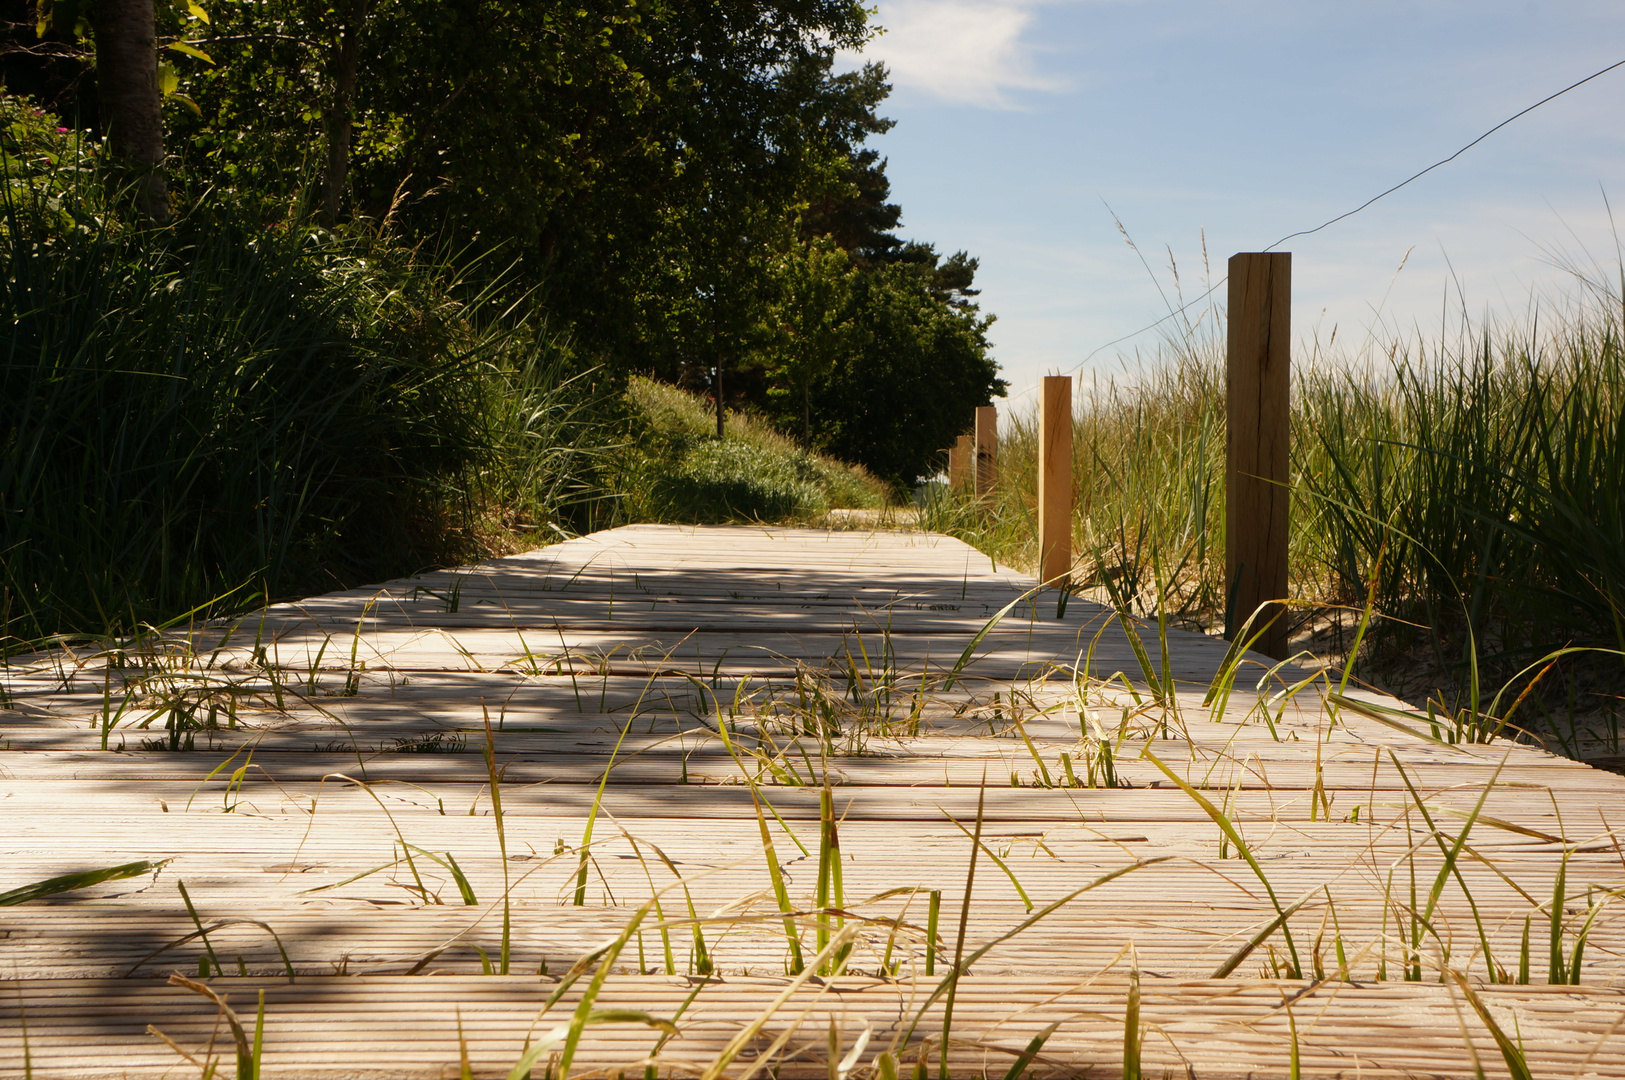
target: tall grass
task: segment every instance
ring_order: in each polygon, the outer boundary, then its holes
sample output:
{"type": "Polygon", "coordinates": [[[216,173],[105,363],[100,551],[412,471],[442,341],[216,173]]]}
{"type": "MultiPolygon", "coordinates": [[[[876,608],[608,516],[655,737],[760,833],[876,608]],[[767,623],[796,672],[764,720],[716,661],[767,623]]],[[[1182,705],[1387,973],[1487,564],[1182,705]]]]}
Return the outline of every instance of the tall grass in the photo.
{"type": "Polygon", "coordinates": [[[0,206],[0,601],[0,630],[20,639],[65,632],[102,632],[171,617],[202,605],[241,606],[251,599],[381,578],[473,555],[515,528],[557,520],[571,501],[592,493],[596,424],[586,383],[570,377],[566,354],[519,308],[496,309],[492,293],[469,293],[449,270],[371,238],[343,238],[292,221],[266,227],[228,206],[205,199],[164,231],[142,229],[104,207],[96,171],[22,170],[29,147],[7,145],[8,182],[0,206]]]}
{"type": "MultiPolygon", "coordinates": [[[[1340,609],[1372,603],[1381,618],[1364,657],[1368,676],[1379,672],[1411,696],[1442,695],[1452,708],[1471,692],[1472,675],[1504,681],[1539,656],[1562,646],[1625,648],[1625,346],[1618,289],[1590,279],[1583,293],[1514,325],[1470,324],[1452,339],[1389,342],[1376,359],[1298,361],[1293,386],[1291,584],[1300,643],[1317,628],[1316,651],[1334,654],[1347,647],[1340,609]]],[[[1074,409],[1077,581],[1108,599],[1113,592],[1146,612],[1162,610],[1187,626],[1217,632],[1224,624],[1224,387],[1222,327],[1213,322],[1172,342],[1155,361],[1123,378],[1084,378],[1074,409]]],[[[1000,429],[1000,486],[991,506],[941,495],[931,500],[926,519],[1017,565],[1035,565],[1036,415],[1019,410],[1000,429]]],[[[1617,658],[1569,658],[1549,676],[1540,693],[1585,711],[1609,710],[1621,679],[1617,658]]]]}
{"type": "Polygon", "coordinates": [[[1625,442],[1625,356],[1617,307],[1573,312],[1549,330],[1481,328],[1454,348],[1438,345],[1398,360],[1383,381],[1324,375],[1304,381],[1300,395],[1295,473],[1305,492],[1304,539],[1317,563],[1357,600],[1372,590],[1387,613],[1424,624],[1441,652],[1458,654],[1472,640],[1493,659],[1527,659],[1558,644],[1625,646],[1625,442]]]}

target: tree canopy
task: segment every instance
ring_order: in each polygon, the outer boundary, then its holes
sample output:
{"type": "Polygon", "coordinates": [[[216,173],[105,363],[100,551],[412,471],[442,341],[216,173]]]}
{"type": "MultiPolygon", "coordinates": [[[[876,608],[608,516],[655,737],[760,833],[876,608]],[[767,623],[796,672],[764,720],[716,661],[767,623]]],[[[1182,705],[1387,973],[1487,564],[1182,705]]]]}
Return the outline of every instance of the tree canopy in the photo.
{"type": "MultiPolygon", "coordinates": [[[[383,229],[509,280],[511,296],[542,307],[582,362],[699,388],[719,366],[728,404],[761,412],[813,446],[864,464],[901,487],[913,483],[979,406],[1002,392],[973,287],[976,259],[903,238],[883,159],[866,141],[892,127],[878,112],[890,89],[880,64],[839,71],[837,52],[860,49],[876,30],[860,0],[157,0],[155,22],[173,199],[232,198],[271,225],[310,218],[328,229],[383,229]]],[[[150,0],[2,0],[10,6],[5,84],[86,127],[109,127],[117,69],[64,67],[74,52],[111,56],[150,0]]]]}

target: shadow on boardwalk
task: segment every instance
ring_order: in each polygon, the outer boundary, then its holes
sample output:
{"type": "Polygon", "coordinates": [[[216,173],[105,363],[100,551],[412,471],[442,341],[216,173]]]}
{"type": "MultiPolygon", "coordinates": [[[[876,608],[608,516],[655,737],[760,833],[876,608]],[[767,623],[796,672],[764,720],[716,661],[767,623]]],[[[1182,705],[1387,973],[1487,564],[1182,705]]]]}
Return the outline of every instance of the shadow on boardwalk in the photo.
{"type": "MultiPolygon", "coordinates": [[[[1491,1074],[1525,1061],[1537,1073],[1625,1075],[1619,890],[1625,865],[1609,819],[1625,780],[1525,747],[1444,743],[1396,730],[1329,701],[1326,684],[1248,662],[1228,699],[1204,700],[1226,648],[1199,635],[1169,634],[1166,671],[1154,627],[1145,628],[1150,676],[1108,611],[1075,600],[1063,621],[1027,580],[953,540],[918,533],[633,526],[476,567],[271,608],[261,617],[108,655],[58,657],[9,672],[0,783],[7,824],[3,888],[89,867],[165,859],[160,871],[0,911],[10,980],[0,990],[0,1076],[187,1076],[235,1053],[214,1001],[165,977],[200,973],[249,1022],[265,991],[264,1076],[457,1076],[463,1051],[476,1074],[504,1075],[582,1003],[624,1011],[579,1032],[570,1072],[871,1077],[942,1067],[957,1076],[1158,1073],[1234,1076],[1299,1069],[1304,1075],[1473,1075],[1475,1055],[1491,1074]],[[1016,605],[954,668],[993,613],[1016,605]]],[[[562,1072],[569,1034],[537,1057],[533,1075],[562,1072]]]]}

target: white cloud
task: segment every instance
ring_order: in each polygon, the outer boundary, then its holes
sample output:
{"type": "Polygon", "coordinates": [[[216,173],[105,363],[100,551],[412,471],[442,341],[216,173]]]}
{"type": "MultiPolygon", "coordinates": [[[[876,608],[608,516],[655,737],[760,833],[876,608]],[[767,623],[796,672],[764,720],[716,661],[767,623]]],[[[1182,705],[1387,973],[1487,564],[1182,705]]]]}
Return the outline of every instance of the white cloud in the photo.
{"type": "Polygon", "coordinates": [[[1038,73],[1033,66],[1030,46],[1021,38],[1035,17],[1032,8],[1020,2],[993,0],[881,0],[877,22],[886,30],[856,59],[884,61],[895,84],[958,103],[989,108],[1011,108],[1007,90],[1060,88],[1057,82],[1038,73]]]}

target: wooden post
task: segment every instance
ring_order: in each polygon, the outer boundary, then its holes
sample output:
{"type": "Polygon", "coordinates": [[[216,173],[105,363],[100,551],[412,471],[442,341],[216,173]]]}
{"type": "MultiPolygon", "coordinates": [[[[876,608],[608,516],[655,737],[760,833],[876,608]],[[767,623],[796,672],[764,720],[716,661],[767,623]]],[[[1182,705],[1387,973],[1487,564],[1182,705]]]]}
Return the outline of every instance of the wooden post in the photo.
{"type": "Polygon", "coordinates": [[[1249,637],[1273,619],[1256,648],[1278,660],[1287,657],[1286,611],[1277,601],[1288,597],[1290,383],[1289,376],[1291,264],[1290,253],[1239,253],[1229,259],[1227,390],[1226,538],[1226,639],[1233,638],[1261,605],[1266,606],[1255,619],[1249,637]]]}
{"type": "Polygon", "coordinates": [[[997,411],[995,405],[976,407],[974,427],[975,465],[975,494],[979,498],[991,495],[997,480],[997,411]]]}
{"type": "Polygon", "coordinates": [[[971,435],[962,434],[957,437],[956,444],[949,450],[949,465],[948,474],[950,490],[957,491],[962,490],[968,485],[971,456],[973,452],[971,435]]]}
{"type": "Polygon", "coordinates": [[[1072,381],[1070,376],[1045,376],[1042,381],[1037,488],[1038,496],[1038,525],[1040,549],[1039,580],[1057,588],[1065,588],[1072,562],[1071,539],[1073,504],[1072,468],[1072,381]]]}

